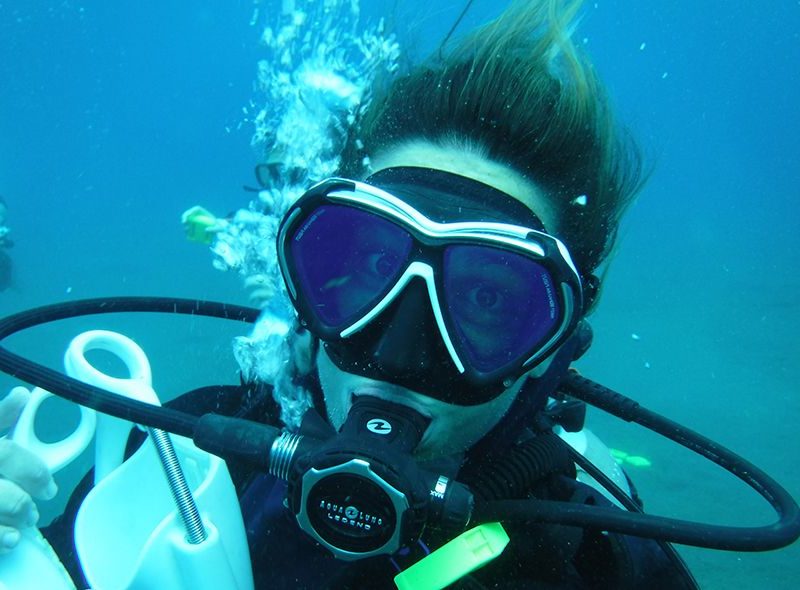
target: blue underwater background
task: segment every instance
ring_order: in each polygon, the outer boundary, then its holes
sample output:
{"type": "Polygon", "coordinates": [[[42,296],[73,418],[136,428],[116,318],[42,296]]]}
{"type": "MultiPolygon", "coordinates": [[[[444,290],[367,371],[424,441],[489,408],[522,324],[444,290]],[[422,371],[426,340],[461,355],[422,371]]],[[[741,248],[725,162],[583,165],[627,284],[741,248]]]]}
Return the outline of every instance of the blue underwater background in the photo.
{"type": "MultiPolygon", "coordinates": [[[[800,419],[800,206],[800,5],[796,2],[634,2],[603,0],[586,3],[575,38],[585,45],[607,85],[619,115],[642,144],[653,166],[652,177],[622,226],[619,245],[598,310],[594,315],[595,345],[578,366],[587,375],[743,454],[800,497],[798,426],[800,419]]],[[[197,203],[221,215],[247,205],[253,195],[242,191],[259,159],[249,142],[253,129],[245,111],[253,98],[261,28],[280,1],[261,2],[257,24],[251,24],[254,8],[250,1],[141,2],[0,0],[0,192],[8,202],[15,283],[0,295],[0,315],[61,301],[116,295],[158,295],[249,302],[238,276],[212,269],[210,252],[184,238],[179,214],[197,203]]],[[[68,340],[85,328],[112,328],[135,338],[152,360],[156,390],[165,398],[204,384],[237,381],[229,342],[246,327],[197,318],[132,315],[71,320],[9,339],[10,348],[57,367],[68,340]]],[[[650,433],[591,412],[589,426],[610,446],[650,460],[651,467],[628,467],[650,512],[731,525],[758,525],[774,519],[767,505],[733,476],[650,433]]],[[[796,588],[800,583],[800,545],[776,552],[748,554],[681,548],[703,588],[796,588]]],[[[364,23],[389,15],[402,46],[423,54],[437,46],[464,4],[385,0],[362,3],[364,23]]],[[[477,0],[461,25],[465,31],[498,11],[493,1],[477,0]]],[[[58,474],[62,495],[42,507],[45,515],[58,511],[76,474],[58,474]]],[[[2,374],[0,392],[17,383],[2,374]]],[[[51,427],[62,426],[60,407],[51,427]]]]}

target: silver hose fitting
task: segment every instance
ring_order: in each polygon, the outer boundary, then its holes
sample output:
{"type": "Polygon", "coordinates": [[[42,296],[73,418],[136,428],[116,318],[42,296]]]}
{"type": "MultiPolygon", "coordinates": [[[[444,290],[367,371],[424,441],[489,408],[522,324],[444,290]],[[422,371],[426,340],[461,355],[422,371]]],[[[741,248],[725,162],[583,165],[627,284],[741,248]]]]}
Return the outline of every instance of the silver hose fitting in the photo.
{"type": "Polygon", "coordinates": [[[294,434],[284,431],[274,441],[271,447],[270,452],[269,470],[270,474],[283,480],[288,480],[289,476],[289,472],[293,456],[297,449],[299,444],[303,437],[300,435],[294,434]]]}
{"type": "Polygon", "coordinates": [[[158,454],[167,479],[170,490],[187,533],[187,541],[191,544],[199,544],[206,540],[207,534],[198,511],[196,503],[188,486],[169,435],[165,431],[155,428],[147,428],[148,432],[158,454]]]}

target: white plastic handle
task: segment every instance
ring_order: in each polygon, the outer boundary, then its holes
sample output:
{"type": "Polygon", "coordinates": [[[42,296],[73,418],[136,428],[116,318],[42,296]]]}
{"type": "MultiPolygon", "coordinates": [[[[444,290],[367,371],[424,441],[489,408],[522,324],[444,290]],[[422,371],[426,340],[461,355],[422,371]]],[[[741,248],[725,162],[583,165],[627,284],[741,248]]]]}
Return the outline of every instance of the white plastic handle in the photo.
{"type": "MultiPolygon", "coordinates": [[[[36,386],[30,393],[30,398],[19,418],[11,437],[13,441],[36,454],[47,464],[51,472],[55,473],[65,466],[82,453],[94,436],[96,424],[96,415],[94,410],[80,406],[80,420],[75,430],[62,440],[50,443],[43,442],[37,435],[35,429],[35,421],[36,415],[43,402],[54,395],[36,386]]],[[[19,389],[26,389],[23,387],[15,387],[12,391],[19,389]]]]}
{"type": "MultiPolygon", "coordinates": [[[[151,367],[143,350],[131,339],[119,333],[103,330],[91,330],[78,335],[71,342],[66,352],[64,362],[67,374],[76,379],[126,397],[154,405],[161,405],[158,397],[152,387],[151,367]],[[102,350],[117,356],[126,366],[129,376],[124,378],[112,377],[98,370],[86,358],[86,353],[92,350],[102,350]]],[[[132,424],[125,420],[102,414],[98,416],[95,454],[95,484],[100,482],[122,464],[126,445],[132,424]]]]}
{"type": "Polygon", "coordinates": [[[67,374],[86,383],[138,400],[156,405],[161,405],[152,389],[152,376],[150,364],[143,350],[131,339],[119,333],[103,330],[91,330],[76,336],[72,341],[65,355],[64,363],[67,374]],[[115,355],[126,365],[130,376],[125,378],[112,377],[96,369],[86,358],[86,353],[91,350],[103,350],[115,355]]]}

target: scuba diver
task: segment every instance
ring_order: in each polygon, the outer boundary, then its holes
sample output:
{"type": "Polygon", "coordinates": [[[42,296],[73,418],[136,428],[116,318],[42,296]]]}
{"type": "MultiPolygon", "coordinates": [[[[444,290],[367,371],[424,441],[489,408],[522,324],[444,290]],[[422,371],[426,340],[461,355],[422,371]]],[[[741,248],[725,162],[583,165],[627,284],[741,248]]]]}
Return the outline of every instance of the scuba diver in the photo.
{"type": "Polygon", "coordinates": [[[10,231],[6,224],[7,212],[7,205],[4,197],[0,194],[0,291],[4,291],[10,287],[12,283],[13,262],[7,250],[13,247],[13,242],[8,236],[10,231]]]}
{"type": "MultiPolygon", "coordinates": [[[[312,185],[284,214],[277,237],[277,260],[298,319],[288,336],[294,354],[283,370],[313,395],[298,433],[317,442],[311,451],[289,432],[269,439],[270,473],[253,469],[243,453],[227,457],[245,525],[256,588],[392,588],[397,575],[446,547],[480,501],[531,500],[552,502],[563,514],[591,507],[621,514],[620,499],[580,480],[575,458],[557,432],[582,430],[583,406],[574,404],[559,389],[571,378],[570,366],[592,343],[587,318],[599,298],[598,268],[611,252],[620,218],[641,184],[641,159],[635,146],[615,123],[598,79],[567,33],[571,11],[554,17],[550,10],[560,2],[518,2],[446,53],[397,78],[372,104],[349,137],[338,176],[312,185]],[[275,467],[275,449],[292,458],[275,467]],[[438,526],[426,526],[424,518],[435,518],[438,526]]],[[[460,588],[622,588],[679,589],[697,586],[670,544],[603,526],[521,518],[504,524],[509,539],[501,555],[453,581],[460,588]]],[[[7,441],[0,455],[0,539],[11,551],[19,530],[39,517],[32,497],[53,497],[54,483],[35,456],[7,441]]],[[[209,413],[280,427],[281,406],[264,383],[246,382],[239,386],[205,388],[179,396],[168,408],[197,416],[209,413]]],[[[86,585],[73,545],[76,508],[92,484],[88,478],[79,486],[64,514],[42,531],[80,588],[86,585]]],[[[11,424],[26,401],[18,396],[0,405],[0,423],[11,424]]],[[[624,475],[618,481],[632,508],[640,501],[624,475]]],[[[236,444],[254,445],[260,431],[241,430],[236,444]]],[[[216,449],[204,436],[194,437],[200,447],[216,449]]]]}

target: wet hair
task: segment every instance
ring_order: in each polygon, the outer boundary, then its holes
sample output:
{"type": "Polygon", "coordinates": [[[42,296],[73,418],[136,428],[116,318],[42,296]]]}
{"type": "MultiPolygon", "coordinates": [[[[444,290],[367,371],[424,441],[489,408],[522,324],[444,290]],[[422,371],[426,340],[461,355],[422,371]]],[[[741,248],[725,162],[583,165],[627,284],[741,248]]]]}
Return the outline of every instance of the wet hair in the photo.
{"type": "Polygon", "coordinates": [[[622,214],[642,183],[641,154],[629,135],[614,122],[606,94],[587,58],[571,40],[570,31],[581,3],[558,0],[518,0],[494,20],[434,54],[426,62],[409,70],[374,95],[372,104],[354,130],[343,156],[341,170],[342,175],[365,177],[370,156],[376,156],[402,144],[420,139],[444,146],[461,145],[513,168],[545,192],[558,214],[558,228],[549,228],[565,242],[583,276],[592,274],[611,251],[622,214]]]}

